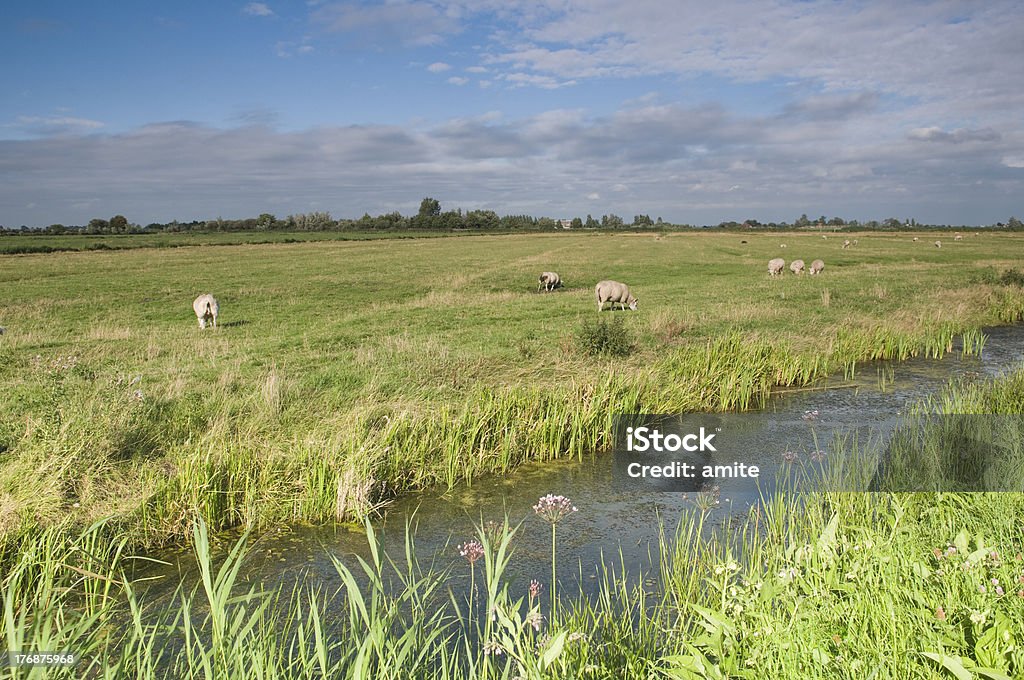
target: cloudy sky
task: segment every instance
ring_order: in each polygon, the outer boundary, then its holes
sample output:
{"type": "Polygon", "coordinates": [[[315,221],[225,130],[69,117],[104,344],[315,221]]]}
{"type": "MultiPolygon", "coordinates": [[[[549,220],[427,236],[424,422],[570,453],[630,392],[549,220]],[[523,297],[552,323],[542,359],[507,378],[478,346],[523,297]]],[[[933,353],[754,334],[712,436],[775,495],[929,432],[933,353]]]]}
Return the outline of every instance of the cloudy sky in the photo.
{"type": "Polygon", "coordinates": [[[792,220],[802,213],[862,219],[909,218],[935,223],[986,224],[1024,216],[1024,10],[1022,2],[855,2],[592,0],[448,0],[87,3],[38,0],[2,3],[0,22],[0,225],[78,224],[119,213],[138,223],[328,210],[336,217],[415,211],[424,195],[439,199],[443,207],[563,217],[648,214],[677,222],[712,224],[729,219],[792,220]]]}

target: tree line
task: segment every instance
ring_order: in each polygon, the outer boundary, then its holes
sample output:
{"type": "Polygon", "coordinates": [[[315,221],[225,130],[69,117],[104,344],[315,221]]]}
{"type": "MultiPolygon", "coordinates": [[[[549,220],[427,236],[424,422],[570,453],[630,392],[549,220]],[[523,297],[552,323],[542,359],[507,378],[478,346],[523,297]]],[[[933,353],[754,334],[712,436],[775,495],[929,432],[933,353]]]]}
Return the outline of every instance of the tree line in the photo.
{"type": "MultiPolygon", "coordinates": [[[[585,218],[575,217],[570,220],[524,215],[499,215],[491,210],[442,210],[439,200],[427,197],[422,200],[417,214],[405,216],[395,211],[373,217],[367,213],[357,219],[334,219],[329,212],[314,212],[288,215],[282,219],[267,212],[251,218],[195,220],[188,222],[151,223],[144,226],[129,221],[124,215],[118,214],[108,219],[94,218],[85,225],[54,224],[41,228],[0,226],[0,235],[35,234],[59,235],[64,234],[130,234],[164,232],[174,232],[351,231],[548,231],[560,229],[693,229],[695,225],[670,223],[646,214],[637,214],[629,224],[619,215],[606,214],[597,219],[588,213],[585,218]]],[[[756,219],[720,222],[703,228],[746,230],[775,230],[814,229],[840,231],[867,230],[891,231],[934,228],[970,228],[919,223],[914,219],[891,218],[861,222],[855,219],[821,216],[814,220],[803,214],[791,222],[761,222],[756,219]]],[[[1000,222],[989,226],[1012,230],[1024,230],[1021,220],[1011,216],[1006,223],[1000,222]]]]}

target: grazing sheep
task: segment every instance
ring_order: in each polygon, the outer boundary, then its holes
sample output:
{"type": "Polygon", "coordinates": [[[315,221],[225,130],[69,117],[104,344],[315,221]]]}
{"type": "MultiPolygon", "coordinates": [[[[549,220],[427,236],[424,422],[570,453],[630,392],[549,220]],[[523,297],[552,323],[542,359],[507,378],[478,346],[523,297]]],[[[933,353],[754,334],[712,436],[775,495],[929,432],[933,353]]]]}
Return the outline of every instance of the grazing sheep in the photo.
{"type": "Polygon", "coordinates": [[[940,240],[936,240],[934,243],[934,244],[937,248],[941,248],[941,244],[942,245],[940,240]]]}
{"type": "Polygon", "coordinates": [[[781,274],[785,266],[785,262],[783,258],[775,258],[770,260],[768,264],[768,271],[771,276],[775,276],[781,274]]]}
{"type": "Polygon", "coordinates": [[[822,237],[823,240],[827,240],[828,236],[823,234],[822,237]]]}
{"type": "Polygon", "coordinates": [[[912,241],[917,242],[919,241],[919,237],[913,237],[912,241]]]}
{"type": "Polygon", "coordinates": [[[780,248],[787,248],[787,245],[785,244],[780,244],[780,248]]]}
{"type": "Polygon", "coordinates": [[[805,265],[804,261],[800,259],[793,261],[790,265],[790,269],[795,275],[799,275],[803,272],[805,265]]]}
{"type": "Polygon", "coordinates": [[[853,247],[858,245],[858,239],[854,239],[852,242],[853,247]]]}
{"type": "Polygon", "coordinates": [[[213,327],[217,328],[217,318],[219,311],[219,304],[216,298],[211,294],[202,294],[196,298],[193,304],[193,308],[197,317],[200,328],[205,329],[208,322],[212,322],[213,327]]]}
{"type": "Polygon", "coordinates": [[[961,241],[963,238],[962,234],[958,233],[957,232],[954,236],[954,241],[961,241]]]}
{"type": "Polygon", "coordinates": [[[538,292],[543,288],[545,292],[549,292],[561,287],[562,283],[559,275],[554,272],[542,272],[539,278],[538,292]]]}
{"type": "Polygon", "coordinates": [[[745,240],[741,240],[741,244],[747,244],[747,241],[745,240]]]}
{"type": "Polygon", "coordinates": [[[844,240],[844,242],[842,246],[843,249],[849,248],[851,245],[851,241],[849,240],[844,240]]]}
{"type": "Polygon", "coordinates": [[[825,265],[822,259],[817,259],[812,262],[809,271],[809,275],[814,275],[820,273],[824,268],[825,265]]]}
{"type": "Polygon", "coordinates": [[[628,304],[630,309],[636,311],[639,300],[631,294],[627,285],[616,281],[605,280],[598,283],[595,288],[598,309],[599,313],[603,308],[604,302],[611,302],[613,310],[615,303],[621,303],[623,312],[628,304]]]}

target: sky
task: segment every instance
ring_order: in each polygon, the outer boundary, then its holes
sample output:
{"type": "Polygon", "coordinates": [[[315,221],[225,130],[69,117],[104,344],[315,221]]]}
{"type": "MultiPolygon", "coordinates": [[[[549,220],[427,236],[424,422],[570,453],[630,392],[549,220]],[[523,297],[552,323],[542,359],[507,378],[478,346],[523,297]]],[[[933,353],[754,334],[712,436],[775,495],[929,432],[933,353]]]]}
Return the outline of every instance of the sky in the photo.
{"type": "Polygon", "coordinates": [[[0,225],[76,224],[121,213],[136,224],[328,211],[336,218],[392,212],[415,215],[422,197],[435,197],[443,207],[559,218],[645,214],[678,223],[713,224],[728,220],[792,221],[802,214],[865,220],[893,217],[937,224],[991,224],[1024,215],[1024,7],[1019,1],[933,2],[562,0],[443,0],[106,3],[8,0],[0,11],[0,225]]]}

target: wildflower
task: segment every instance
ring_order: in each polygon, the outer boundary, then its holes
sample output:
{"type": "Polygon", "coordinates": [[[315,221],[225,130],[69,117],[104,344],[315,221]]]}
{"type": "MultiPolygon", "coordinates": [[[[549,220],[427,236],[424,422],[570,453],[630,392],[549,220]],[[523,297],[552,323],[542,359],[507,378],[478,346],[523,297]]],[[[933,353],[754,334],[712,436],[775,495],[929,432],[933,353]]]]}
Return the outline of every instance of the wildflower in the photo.
{"type": "Polygon", "coordinates": [[[838,634],[834,634],[832,637],[832,641],[837,645],[841,644],[842,642],[842,638],[838,634]]]}
{"type": "Polygon", "coordinates": [[[703,512],[707,512],[720,504],[720,488],[717,486],[713,486],[705,490],[702,490],[697,496],[694,501],[695,506],[703,512]]]}
{"type": "Polygon", "coordinates": [[[940,621],[945,621],[947,617],[945,612],[942,606],[936,608],[935,614],[935,618],[940,621]]]}
{"type": "Polygon", "coordinates": [[[502,655],[505,652],[498,642],[492,640],[485,643],[483,653],[487,656],[491,655],[498,656],[502,655]]]}
{"type": "Polygon", "coordinates": [[[1017,591],[1017,593],[1018,597],[1023,598],[1024,598],[1024,589],[1017,591]]]}
{"type": "Polygon", "coordinates": [[[484,556],[484,550],[482,545],[479,541],[473,540],[459,546],[458,545],[459,554],[463,557],[472,565],[482,557],[484,556]]]}
{"type": "Polygon", "coordinates": [[[1004,591],[1002,587],[998,585],[995,589],[995,594],[1000,597],[1004,595],[1004,591]]]}
{"type": "Polygon", "coordinates": [[[541,583],[535,579],[531,581],[529,588],[529,595],[531,600],[539,597],[543,587],[541,583]]]}
{"type": "Polygon", "coordinates": [[[992,578],[991,581],[992,585],[995,586],[999,586],[999,580],[996,578],[992,578]]]}
{"type": "Polygon", "coordinates": [[[932,552],[933,552],[934,557],[937,559],[942,559],[943,555],[942,551],[938,548],[933,548],[932,552]]]}
{"type": "Polygon", "coordinates": [[[787,450],[782,455],[784,462],[788,463],[792,463],[796,461],[799,457],[797,453],[793,451],[787,450]]]}
{"type": "Polygon", "coordinates": [[[573,505],[569,499],[563,496],[550,494],[540,498],[537,504],[533,506],[533,510],[546,521],[553,525],[558,523],[565,517],[578,511],[578,508],[573,505]]]}
{"type": "Polygon", "coordinates": [[[535,631],[539,632],[542,626],[544,618],[541,614],[539,610],[532,610],[526,615],[525,622],[533,627],[535,631]]]}
{"type": "Polygon", "coordinates": [[[587,635],[581,632],[577,632],[573,631],[568,637],[568,642],[573,642],[587,639],[587,635]]]}
{"type": "Polygon", "coordinates": [[[952,545],[948,545],[947,549],[946,550],[946,556],[949,557],[956,553],[957,552],[957,548],[956,547],[952,545]]]}
{"type": "Polygon", "coordinates": [[[1024,584],[1024,574],[1021,574],[1018,578],[1018,582],[1024,584]]]}
{"type": "Polygon", "coordinates": [[[132,394],[133,399],[140,401],[144,400],[144,395],[142,391],[140,390],[135,390],[132,394]]]}
{"type": "Polygon", "coordinates": [[[1016,562],[1020,562],[1024,561],[1024,554],[1018,552],[1015,558],[1016,562]]]}
{"type": "Polygon", "coordinates": [[[979,585],[978,588],[978,592],[984,595],[987,591],[985,585],[979,585]]]}
{"type": "Polygon", "coordinates": [[[980,625],[984,624],[987,618],[986,613],[975,610],[970,616],[970,620],[975,624],[980,625]]]}
{"type": "Polygon", "coordinates": [[[819,415],[819,411],[817,409],[805,411],[802,417],[804,421],[812,421],[817,419],[819,415]]]}
{"type": "Polygon", "coordinates": [[[820,463],[826,459],[827,453],[822,450],[814,450],[810,455],[812,461],[820,463]]]}

